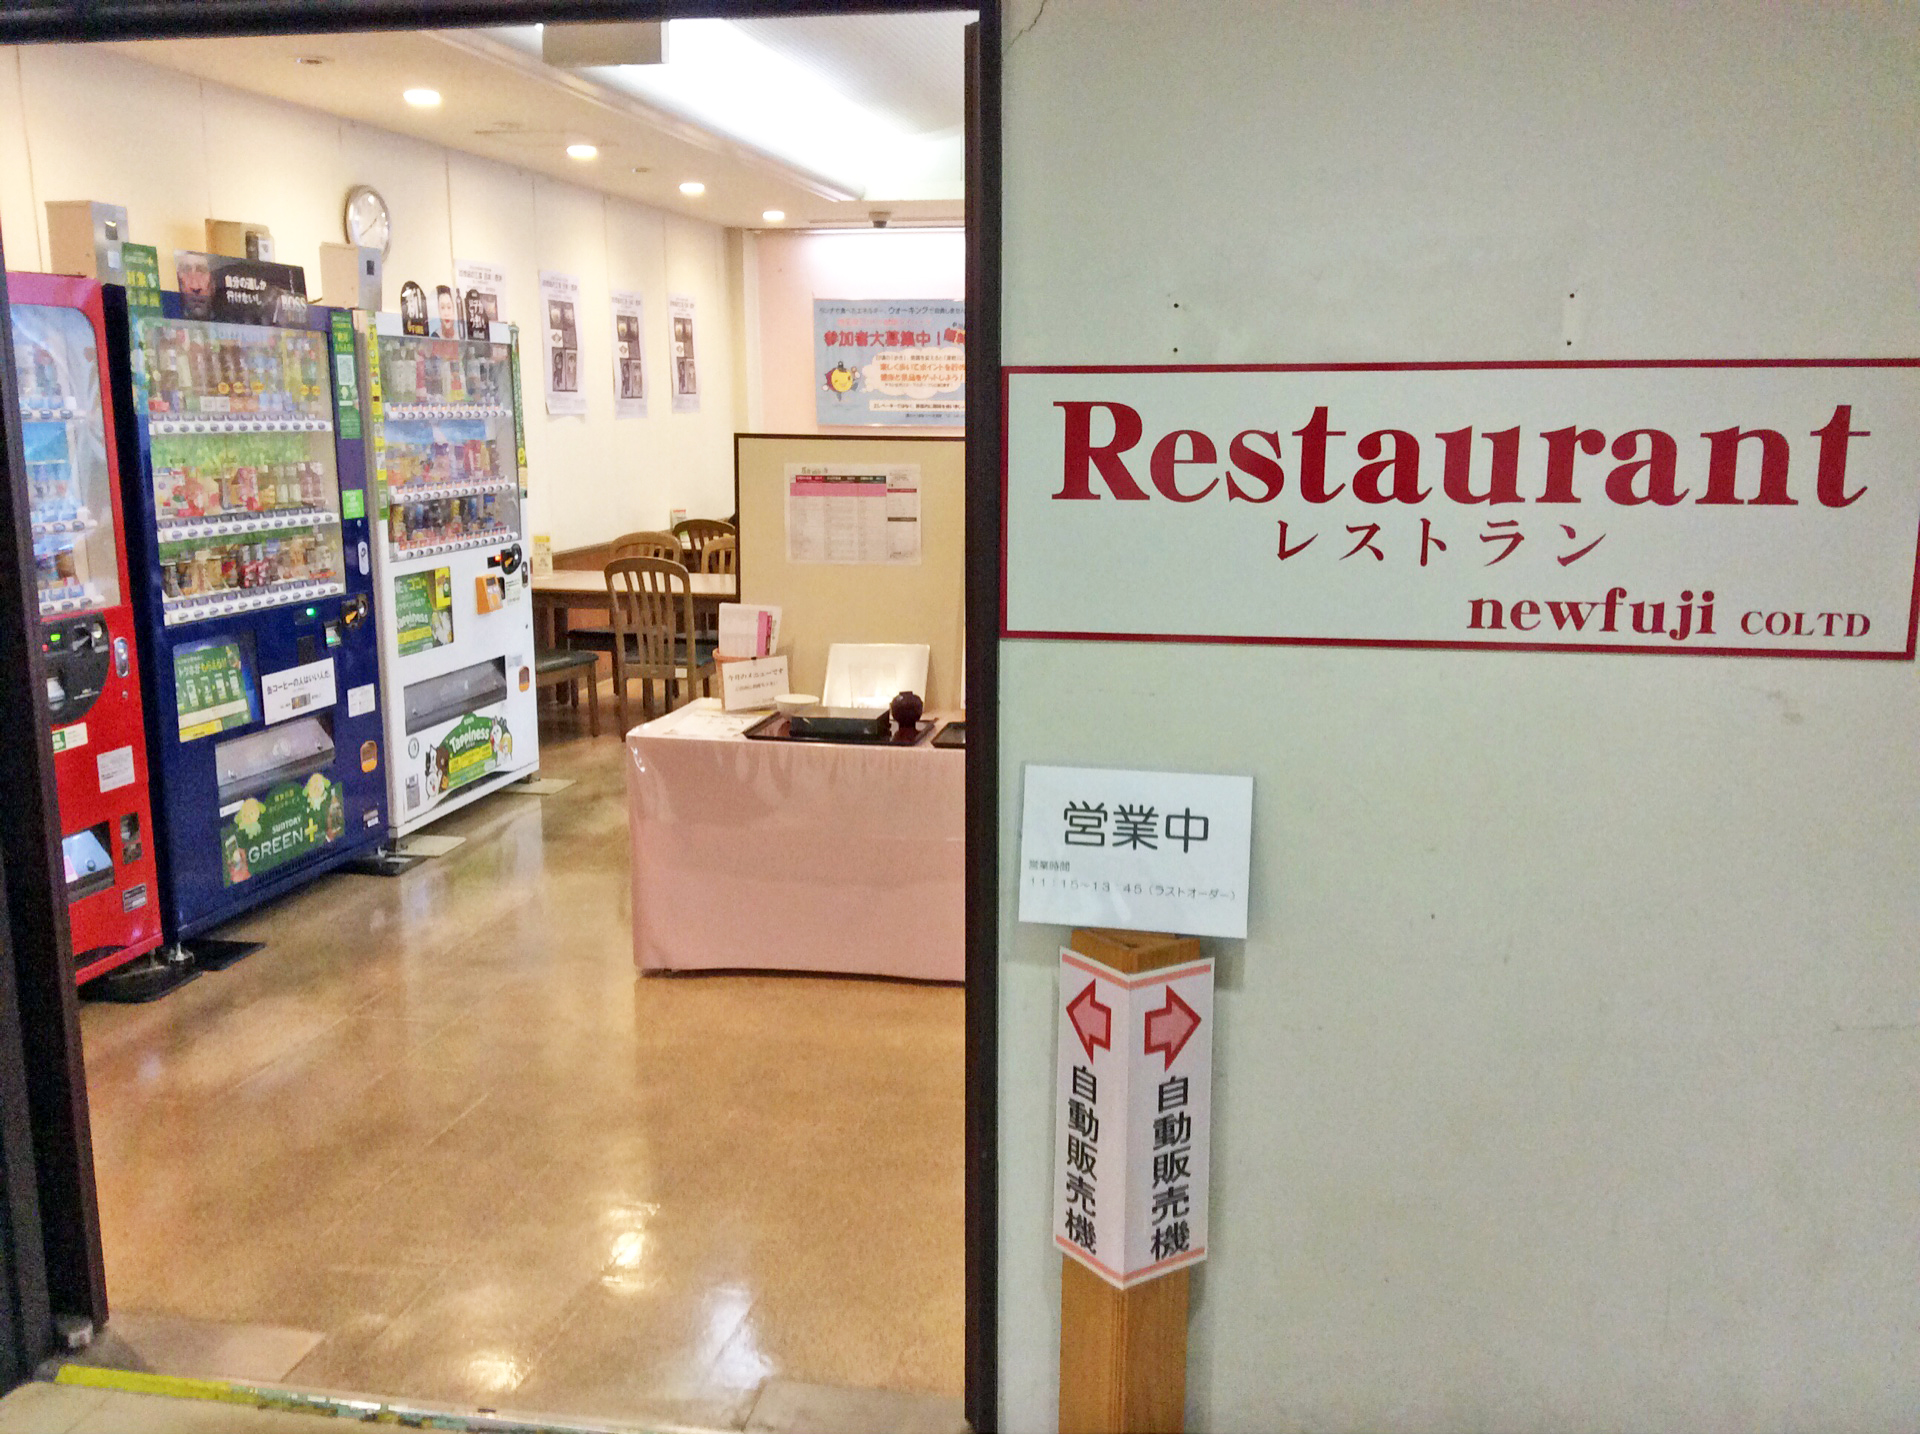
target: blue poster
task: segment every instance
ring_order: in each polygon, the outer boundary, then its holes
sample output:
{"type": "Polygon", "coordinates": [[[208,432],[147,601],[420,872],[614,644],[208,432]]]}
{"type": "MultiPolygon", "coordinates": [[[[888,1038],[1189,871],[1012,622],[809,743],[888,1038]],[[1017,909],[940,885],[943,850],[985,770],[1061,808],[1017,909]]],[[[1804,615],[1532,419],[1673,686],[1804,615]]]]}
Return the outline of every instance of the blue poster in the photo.
{"type": "Polygon", "coordinates": [[[965,304],[963,300],[814,300],[814,316],[818,423],[822,426],[867,425],[912,426],[961,426],[965,420],[965,304]]]}

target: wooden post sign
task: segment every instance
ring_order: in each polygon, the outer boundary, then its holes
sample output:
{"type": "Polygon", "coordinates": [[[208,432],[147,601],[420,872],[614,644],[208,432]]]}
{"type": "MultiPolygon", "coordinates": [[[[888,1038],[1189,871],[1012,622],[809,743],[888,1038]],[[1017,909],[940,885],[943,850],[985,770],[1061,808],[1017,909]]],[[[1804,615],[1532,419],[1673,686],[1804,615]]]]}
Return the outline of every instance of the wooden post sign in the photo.
{"type": "Polygon", "coordinates": [[[1062,1272],[1060,1429],[1178,1431],[1184,1424],[1188,1267],[1206,1258],[1214,966],[1194,938],[1082,929],[1060,955],[1054,1241],[1067,1258],[1062,1272]]]}

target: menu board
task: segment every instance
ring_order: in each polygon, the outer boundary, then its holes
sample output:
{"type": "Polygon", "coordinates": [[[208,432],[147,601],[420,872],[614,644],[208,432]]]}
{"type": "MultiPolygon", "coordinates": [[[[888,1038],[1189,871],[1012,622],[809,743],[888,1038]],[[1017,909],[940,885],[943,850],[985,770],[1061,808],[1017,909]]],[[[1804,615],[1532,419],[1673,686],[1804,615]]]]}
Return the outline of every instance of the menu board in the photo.
{"type": "Polygon", "coordinates": [[[398,575],[394,580],[395,617],[398,652],[404,657],[452,644],[454,634],[451,601],[451,570],[441,567],[415,573],[398,575]]]}
{"type": "Polygon", "coordinates": [[[181,741],[185,742],[249,724],[258,719],[257,700],[240,637],[187,644],[177,648],[173,652],[177,716],[181,741]]]}

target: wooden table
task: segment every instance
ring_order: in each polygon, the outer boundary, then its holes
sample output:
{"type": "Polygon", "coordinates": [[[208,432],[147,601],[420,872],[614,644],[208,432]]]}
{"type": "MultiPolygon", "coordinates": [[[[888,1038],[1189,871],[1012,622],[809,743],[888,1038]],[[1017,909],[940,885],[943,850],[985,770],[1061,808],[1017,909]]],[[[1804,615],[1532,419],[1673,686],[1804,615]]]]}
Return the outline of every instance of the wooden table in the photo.
{"type": "MultiPolygon", "coordinates": [[[[583,608],[605,612],[608,606],[605,573],[595,570],[556,570],[544,576],[534,575],[531,584],[537,640],[549,648],[562,646],[573,608],[583,608]]],[[[718,603],[738,601],[738,576],[695,572],[688,575],[698,620],[705,609],[717,608],[718,603]]]]}

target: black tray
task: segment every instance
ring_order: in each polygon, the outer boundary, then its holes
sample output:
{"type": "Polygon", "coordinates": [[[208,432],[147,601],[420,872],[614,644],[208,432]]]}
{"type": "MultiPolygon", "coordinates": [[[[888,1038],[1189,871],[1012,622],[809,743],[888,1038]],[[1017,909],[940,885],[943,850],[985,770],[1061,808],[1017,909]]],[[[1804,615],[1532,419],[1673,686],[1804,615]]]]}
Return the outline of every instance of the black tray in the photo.
{"type": "Polygon", "coordinates": [[[842,745],[913,747],[920,744],[938,724],[936,719],[922,719],[911,732],[900,732],[887,736],[831,736],[797,735],[790,732],[790,716],[776,712],[745,730],[742,736],[750,739],[804,743],[824,743],[842,745]]]}
{"type": "Polygon", "coordinates": [[[933,739],[932,746],[939,748],[956,749],[964,749],[966,745],[966,723],[963,720],[948,722],[933,739]]]}

